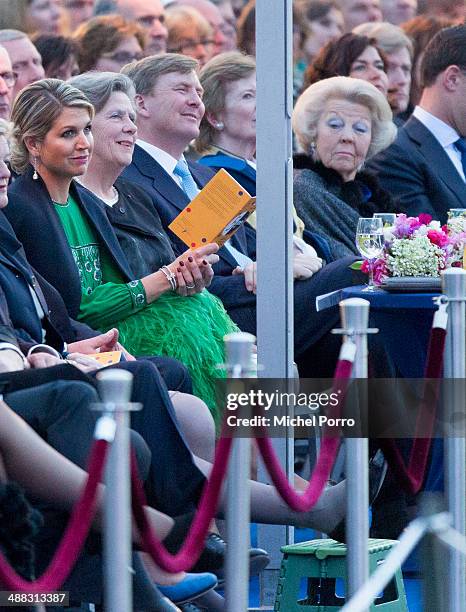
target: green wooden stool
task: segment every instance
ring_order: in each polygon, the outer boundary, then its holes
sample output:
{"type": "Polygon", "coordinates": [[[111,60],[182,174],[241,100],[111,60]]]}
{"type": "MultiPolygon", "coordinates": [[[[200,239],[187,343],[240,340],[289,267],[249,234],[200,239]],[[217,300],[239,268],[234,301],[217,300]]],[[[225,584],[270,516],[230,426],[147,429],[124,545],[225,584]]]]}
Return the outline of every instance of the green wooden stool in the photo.
{"type": "MultiPolygon", "coordinates": [[[[345,603],[344,586],[346,582],[346,546],[331,539],[318,539],[282,547],[283,557],[274,609],[275,612],[332,612],[341,608],[345,603]],[[306,584],[306,594],[303,599],[299,599],[303,580],[306,584]]],[[[408,610],[401,570],[399,569],[392,580],[370,608],[370,612],[407,612],[408,610]]],[[[369,570],[372,574],[379,564],[383,562],[388,553],[397,542],[392,540],[380,539],[369,539],[369,570]]]]}

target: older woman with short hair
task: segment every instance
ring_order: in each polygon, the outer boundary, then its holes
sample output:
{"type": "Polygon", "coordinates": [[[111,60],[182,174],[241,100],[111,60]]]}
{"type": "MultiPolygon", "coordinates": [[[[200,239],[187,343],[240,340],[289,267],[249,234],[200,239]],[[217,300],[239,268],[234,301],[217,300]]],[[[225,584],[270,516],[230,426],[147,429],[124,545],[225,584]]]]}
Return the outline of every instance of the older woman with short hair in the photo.
{"type": "Polygon", "coordinates": [[[141,58],[145,47],[145,34],[141,26],[133,22],[125,20],[121,15],[102,15],[94,18],[80,25],[72,36],[79,45],[79,53],[78,62],[81,72],[92,70],[118,72],[126,64],[141,58]]]}
{"type": "Polygon", "coordinates": [[[333,77],[314,84],[303,92],[296,104],[292,119],[294,131],[303,153],[295,157],[294,203],[307,228],[324,235],[330,243],[332,254],[335,258],[358,253],[354,243],[358,217],[371,217],[376,212],[395,212],[395,207],[388,193],[382,190],[374,176],[362,171],[366,159],[389,146],[396,136],[396,128],[392,121],[392,114],[386,98],[372,85],[362,80],[346,77],[333,77]]]}

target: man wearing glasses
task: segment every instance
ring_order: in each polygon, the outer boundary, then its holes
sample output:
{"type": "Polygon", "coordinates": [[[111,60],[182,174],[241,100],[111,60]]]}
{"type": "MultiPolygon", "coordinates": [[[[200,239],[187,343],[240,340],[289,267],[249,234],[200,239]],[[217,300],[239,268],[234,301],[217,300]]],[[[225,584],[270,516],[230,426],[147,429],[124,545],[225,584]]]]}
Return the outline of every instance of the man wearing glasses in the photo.
{"type": "Polygon", "coordinates": [[[0,118],[7,120],[9,120],[11,108],[12,96],[13,87],[14,87],[16,79],[16,75],[12,70],[11,60],[5,48],[0,45],[0,118]]]}

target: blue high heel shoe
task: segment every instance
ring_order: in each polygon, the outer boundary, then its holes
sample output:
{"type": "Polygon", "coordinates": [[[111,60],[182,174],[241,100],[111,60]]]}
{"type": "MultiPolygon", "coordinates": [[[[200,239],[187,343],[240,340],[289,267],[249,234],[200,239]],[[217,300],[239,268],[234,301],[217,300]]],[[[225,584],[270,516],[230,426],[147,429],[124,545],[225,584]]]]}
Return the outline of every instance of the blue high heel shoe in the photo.
{"type": "Polygon", "coordinates": [[[187,573],[185,578],[180,582],[174,585],[168,586],[161,586],[157,585],[158,590],[176,604],[181,604],[195,599],[205,594],[217,586],[217,578],[213,573],[187,573]]]}

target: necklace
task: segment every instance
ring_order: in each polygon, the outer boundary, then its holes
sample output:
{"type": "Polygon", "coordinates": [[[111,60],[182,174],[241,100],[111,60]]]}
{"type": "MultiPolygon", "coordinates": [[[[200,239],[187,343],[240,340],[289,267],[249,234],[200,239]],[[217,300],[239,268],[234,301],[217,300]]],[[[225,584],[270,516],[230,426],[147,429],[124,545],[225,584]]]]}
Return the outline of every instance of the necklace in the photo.
{"type": "Polygon", "coordinates": [[[52,200],[53,204],[57,206],[64,207],[69,206],[70,202],[70,196],[68,196],[67,201],[65,203],[59,202],[55,202],[57,201],[52,200]]]}

